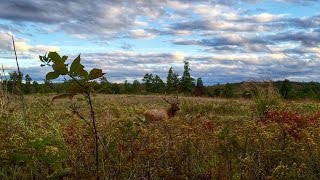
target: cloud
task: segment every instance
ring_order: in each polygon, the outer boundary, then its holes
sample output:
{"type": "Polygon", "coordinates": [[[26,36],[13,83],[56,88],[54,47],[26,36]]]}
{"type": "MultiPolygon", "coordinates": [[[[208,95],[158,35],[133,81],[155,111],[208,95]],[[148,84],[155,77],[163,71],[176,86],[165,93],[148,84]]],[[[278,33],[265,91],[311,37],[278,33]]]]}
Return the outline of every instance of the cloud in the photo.
{"type": "Polygon", "coordinates": [[[317,28],[320,26],[320,15],[316,15],[314,16],[298,18],[296,18],[286,19],[288,20],[283,23],[285,23],[287,27],[294,27],[302,29],[317,28]]]}
{"type": "Polygon", "coordinates": [[[320,2],[319,0],[278,0],[276,1],[282,2],[296,4],[305,5],[303,6],[311,5],[313,3],[320,2]]]}
{"type": "Polygon", "coordinates": [[[9,20],[13,22],[29,22],[46,24],[50,24],[57,27],[56,29],[63,29],[65,32],[79,36],[81,35],[90,38],[91,34],[95,34],[105,38],[113,38],[118,36],[122,32],[132,29],[136,22],[136,17],[140,15],[147,16],[151,18],[155,18],[160,15],[163,11],[151,7],[151,2],[148,6],[142,5],[141,7],[139,3],[126,3],[128,2],[123,0],[115,1],[109,1],[99,0],[95,1],[77,0],[64,1],[62,0],[53,1],[47,0],[27,0],[23,1],[17,0],[10,0],[0,4],[1,11],[0,14],[0,18],[9,20]]]}
{"type": "MultiPolygon", "coordinates": [[[[201,77],[207,83],[243,81],[251,77],[259,77],[267,74],[274,78],[284,78],[289,77],[298,79],[302,77],[317,78],[320,73],[315,70],[319,64],[320,30],[320,14],[314,14],[301,17],[285,12],[290,12],[283,8],[283,13],[273,13],[277,11],[260,11],[253,8],[251,3],[260,7],[266,4],[256,0],[201,0],[197,1],[189,0],[139,0],[135,1],[123,0],[98,0],[94,1],[82,0],[53,0],[11,0],[0,3],[0,47],[1,53],[0,58],[4,61],[13,57],[11,37],[6,32],[11,31],[15,34],[20,33],[22,38],[16,38],[16,45],[19,57],[28,61],[27,71],[35,76],[44,76],[44,70],[38,73],[34,60],[39,54],[43,54],[47,51],[57,51],[65,46],[47,46],[42,43],[35,44],[31,37],[46,33],[63,34],[63,38],[67,37],[67,41],[73,41],[75,37],[80,43],[88,44],[88,40],[109,45],[102,46],[95,52],[82,54],[83,61],[88,68],[101,67],[108,73],[108,77],[112,81],[122,82],[126,79],[141,79],[146,72],[157,74],[164,78],[171,64],[180,74],[183,69],[183,59],[189,59],[193,77],[201,77]],[[151,46],[142,44],[150,39],[154,42],[160,42],[151,46]],[[189,47],[193,52],[186,53],[189,47]],[[107,54],[104,48],[111,50],[107,54]],[[29,29],[33,29],[32,33],[29,29]]],[[[272,4],[278,3],[289,8],[296,8],[300,5],[309,6],[320,1],[316,0],[274,0],[272,4]]],[[[79,47],[86,49],[87,44],[79,47]]],[[[8,67],[13,67],[9,62],[8,67]]]]}
{"type": "MultiPolygon", "coordinates": [[[[59,47],[54,46],[40,45],[42,44],[37,45],[33,45],[29,44],[28,40],[20,38],[15,38],[14,37],[16,50],[19,61],[22,61],[22,64],[26,67],[32,66],[37,63],[36,62],[30,59],[38,59],[38,55],[40,54],[44,54],[49,51],[59,51],[59,47]]],[[[10,67],[15,65],[14,57],[14,53],[12,39],[10,33],[6,32],[0,32],[0,64],[3,64],[4,66],[8,66],[10,67]]]]}
{"type": "MultiPolygon", "coordinates": [[[[305,75],[311,75],[315,73],[315,67],[320,65],[316,59],[311,59],[307,61],[296,58],[296,56],[290,56],[280,53],[274,53],[276,54],[262,55],[253,55],[244,54],[230,55],[198,56],[188,56],[184,57],[190,62],[191,72],[192,76],[197,77],[203,77],[207,84],[229,82],[244,81],[253,77],[267,77],[275,79],[279,79],[289,77],[297,77],[305,75]]],[[[109,80],[116,82],[121,82],[125,79],[131,80],[136,79],[140,80],[147,72],[159,75],[163,79],[165,80],[170,64],[181,75],[183,71],[183,62],[176,63],[174,57],[178,53],[165,54],[153,53],[145,54],[141,54],[129,52],[111,52],[113,53],[91,54],[83,54],[83,62],[87,68],[91,68],[92,64],[101,68],[106,72],[109,80]]]]}
{"type": "MultiPolygon", "coordinates": [[[[239,11],[234,9],[232,5],[238,1],[223,1],[219,0],[211,1],[194,1],[180,0],[170,1],[166,0],[154,1],[138,0],[140,1],[116,0],[107,1],[103,0],[90,1],[84,0],[68,0],[70,1],[58,0],[54,1],[48,0],[27,0],[23,1],[17,0],[3,1],[0,5],[1,10],[0,15],[0,19],[7,20],[14,24],[37,23],[41,31],[46,31],[47,29],[44,24],[51,26],[50,31],[63,31],[75,37],[90,39],[98,38],[107,40],[120,37],[129,33],[129,37],[136,38],[152,38],[154,35],[147,32],[142,28],[151,23],[164,21],[178,17],[184,20],[195,15],[201,15],[203,20],[203,28],[215,29],[227,29],[240,30],[237,25],[231,22],[222,24],[221,22],[215,23],[209,19],[224,17],[223,18],[239,16],[239,11]],[[173,12],[167,10],[168,8],[173,10],[173,12]],[[208,23],[210,24],[206,27],[204,25],[208,23]]],[[[263,21],[273,20],[278,15],[266,14],[259,14],[256,19],[263,21]]],[[[181,29],[177,28],[175,32],[170,32],[173,34],[190,35],[194,29],[181,29]]],[[[202,21],[194,21],[198,26],[202,21]]],[[[247,25],[244,31],[249,30],[249,25],[247,25]]],[[[185,25],[192,22],[186,21],[185,25]]],[[[167,21],[168,26],[170,21],[167,21]]]]}
{"type": "MultiPolygon", "coordinates": [[[[136,79],[141,80],[146,73],[151,73],[159,76],[165,81],[170,65],[180,76],[183,72],[183,59],[187,59],[190,63],[191,73],[192,77],[202,77],[206,84],[245,81],[253,77],[258,78],[282,79],[290,77],[290,80],[298,79],[302,77],[312,77],[313,81],[315,77],[320,78],[320,72],[314,67],[319,67],[320,63],[315,56],[310,56],[306,59],[302,59],[298,56],[279,52],[267,54],[227,54],[205,55],[194,55],[188,56],[181,52],[163,53],[136,53],[128,51],[115,51],[106,53],[85,53],[81,55],[82,62],[88,70],[94,67],[102,68],[107,74],[107,79],[112,82],[123,82],[127,79],[131,82],[136,79]]],[[[42,81],[46,73],[50,71],[48,68],[42,68],[38,65],[27,67],[23,67],[24,74],[30,74],[34,80],[42,81]]],[[[308,51],[313,51],[318,54],[319,49],[308,49],[308,51]]],[[[70,60],[76,57],[75,55],[69,55],[70,60]]],[[[10,68],[14,70],[14,64],[10,68]]]]}
{"type": "MultiPolygon", "coordinates": [[[[27,40],[19,38],[15,38],[15,43],[17,54],[28,54],[33,53],[37,54],[41,53],[42,54],[48,51],[59,51],[59,48],[55,46],[37,45],[30,45],[27,41],[27,40]]],[[[0,50],[4,52],[13,52],[13,45],[12,38],[10,34],[11,33],[0,32],[0,50]]]]}
{"type": "Polygon", "coordinates": [[[172,59],[177,61],[181,61],[185,59],[185,54],[181,52],[174,52],[174,54],[173,52],[171,56],[172,58],[172,59]]]}
{"type": "Polygon", "coordinates": [[[320,32],[312,32],[301,31],[297,32],[284,32],[269,36],[270,39],[277,42],[296,42],[300,43],[304,46],[310,47],[314,46],[318,46],[320,43],[320,32]]]}
{"type": "Polygon", "coordinates": [[[142,29],[136,29],[138,30],[133,30],[130,32],[129,37],[136,39],[151,39],[155,37],[155,35],[151,33],[149,33],[142,29]]]}
{"type": "Polygon", "coordinates": [[[210,38],[198,40],[194,40],[186,39],[187,40],[179,39],[175,40],[171,43],[178,45],[197,45],[206,47],[210,47],[209,51],[213,52],[213,50],[218,51],[225,50],[236,52],[269,52],[271,51],[267,45],[271,45],[274,43],[266,40],[261,37],[257,36],[253,36],[253,37],[246,35],[248,36],[239,35],[238,33],[232,34],[226,33],[224,34],[217,34],[214,38],[210,38]]]}
{"type": "Polygon", "coordinates": [[[121,46],[120,45],[121,49],[126,50],[132,50],[134,46],[130,44],[129,43],[123,42],[121,46]]]}

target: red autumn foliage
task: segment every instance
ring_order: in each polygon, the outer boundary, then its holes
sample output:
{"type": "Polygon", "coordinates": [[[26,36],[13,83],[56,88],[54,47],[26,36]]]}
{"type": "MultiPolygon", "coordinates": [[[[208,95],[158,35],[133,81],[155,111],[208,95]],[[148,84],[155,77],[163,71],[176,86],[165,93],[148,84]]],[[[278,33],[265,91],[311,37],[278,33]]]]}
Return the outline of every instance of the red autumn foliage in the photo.
{"type": "Polygon", "coordinates": [[[302,136],[301,135],[301,129],[311,126],[313,126],[316,122],[316,120],[320,118],[320,113],[317,113],[311,116],[303,116],[299,114],[293,112],[287,111],[277,111],[273,110],[267,112],[263,120],[266,122],[275,122],[279,124],[280,124],[284,131],[286,133],[293,137],[293,138],[297,140],[301,140],[302,136]]]}

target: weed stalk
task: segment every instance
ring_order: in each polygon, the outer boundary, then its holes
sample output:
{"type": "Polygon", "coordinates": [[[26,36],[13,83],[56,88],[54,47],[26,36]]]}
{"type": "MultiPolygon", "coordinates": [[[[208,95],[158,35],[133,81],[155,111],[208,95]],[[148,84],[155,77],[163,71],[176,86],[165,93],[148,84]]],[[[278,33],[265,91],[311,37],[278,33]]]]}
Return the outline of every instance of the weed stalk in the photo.
{"type": "Polygon", "coordinates": [[[24,98],[23,92],[21,90],[22,77],[22,73],[21,73],[18,61],[18,59],[16,51],[15,43],[13,35],[12,36],[13,49],[14,51],[15,57],[18,73],[18,83],[15,85],[14,85],[17,90],[19,93],[21,99],[22,105],[23,110],[24,118],[26,117],[25,99],[24,98]]]}
{"type": "MultiPolygon", "coordinates": [[[[88,103],[90,107],[90,111],[92,123],[93,133],[94,131],[95,145],[95,151],[96,169],[96,173],[98,180],[99,178],[99,139],[98,132],[96,124],[95,113],[93,106],[91,97],[90,92],[87,87],[82,84],[73,76],[70,73],[68,74],[80,87],[85,89],[84,93],[87,99],[88,99],[88,103]]],[[[83,117],[82,119],[84,119],[83,117]]],[[[79,117],[79,114],[78,115],[79,117]]]]}

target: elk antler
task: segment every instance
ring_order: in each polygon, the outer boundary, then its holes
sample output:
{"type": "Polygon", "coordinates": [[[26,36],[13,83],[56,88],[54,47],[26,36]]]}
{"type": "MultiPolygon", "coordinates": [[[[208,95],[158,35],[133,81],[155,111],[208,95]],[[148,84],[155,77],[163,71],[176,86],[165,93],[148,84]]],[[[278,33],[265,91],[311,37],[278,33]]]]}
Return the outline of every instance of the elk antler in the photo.
{"type": "Polygon", "coordinates": [[[176,97],[175,101],[176,99],[175,103],[178,104],[179,104],[179,98],[177,93],[176,97]]]}
{"type": "Polygon", "coordinates": [[[162,97],[165,101],[171,105],[175,105],[176,103],[176,105],[180,103],[179,102],[178,95],[174,98],[176,99],[172,101],[170,101],[164,96],[162,97]]]}
{"type": "Polygon", "coordinates": [[[161,97],[168,103],[172,105],[173,103],[168,100],[165,96],[161,97]]]}

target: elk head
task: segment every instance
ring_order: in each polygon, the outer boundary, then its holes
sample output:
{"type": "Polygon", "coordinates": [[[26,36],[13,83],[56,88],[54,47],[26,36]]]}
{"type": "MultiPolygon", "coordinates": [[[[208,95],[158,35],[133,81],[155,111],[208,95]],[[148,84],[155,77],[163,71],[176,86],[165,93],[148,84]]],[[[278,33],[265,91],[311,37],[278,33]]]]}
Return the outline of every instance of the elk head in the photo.
{"type": "Polygon", "coordinates": [[[168,114],[169,118],[174,117],[177,111],[180,110],[179,106],[179,102],[178,95],[177,95],[174,100],[170,101],[167,99],[165,98],[167,97],[163,97],[164,100],[171,105],[171,107],[167,109],[167,116],[168,114]]]}

